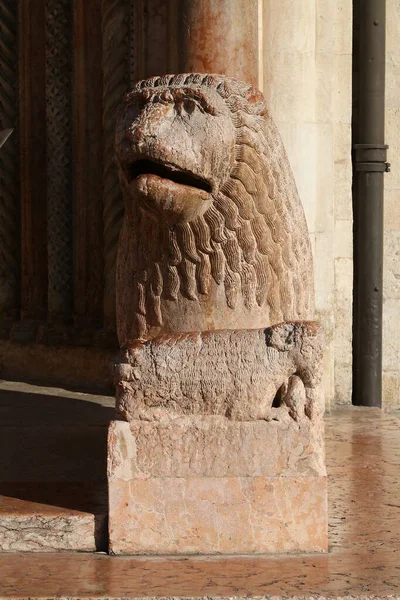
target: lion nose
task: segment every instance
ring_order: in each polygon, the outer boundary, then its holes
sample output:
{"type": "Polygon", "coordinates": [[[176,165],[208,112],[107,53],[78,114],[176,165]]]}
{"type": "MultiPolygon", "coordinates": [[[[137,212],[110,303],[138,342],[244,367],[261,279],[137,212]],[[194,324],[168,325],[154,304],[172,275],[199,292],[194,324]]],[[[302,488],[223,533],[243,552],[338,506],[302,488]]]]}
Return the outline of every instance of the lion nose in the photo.
{"type": "Polygon", "coordinates": [[[173,104],[158,103],[147,105],[133,124],[131,131],[132,137],[136,142],[150,140],[154,141],[163,137],[164,132],[169,129],[174,117],[175,110],[173,104]]]}

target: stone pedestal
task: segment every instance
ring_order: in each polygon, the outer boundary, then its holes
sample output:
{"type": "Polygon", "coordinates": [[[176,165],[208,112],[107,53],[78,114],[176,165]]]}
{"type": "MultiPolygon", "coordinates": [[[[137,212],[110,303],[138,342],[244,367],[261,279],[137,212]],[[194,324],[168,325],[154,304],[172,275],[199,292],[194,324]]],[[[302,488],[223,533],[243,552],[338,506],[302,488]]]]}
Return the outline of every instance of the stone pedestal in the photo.
{"type": "Polygon", "coordinates": [[[110,552],[116,554],[227,554],[303,552],[327,551],[327,489],[324,459],[323,423],[320,419],[312,421],[306,417],[296,422],[291,418],[267,421],[235,422],[221,416],[204,416],[200,419],[185,416],[157,422],[135,421],[114,421],[110,424],[108,445],[109,509],[110,552]]]}
{"type": "Polygon", "coordinates": [[[327,547],[327,510],[323,442],[321,372],[324,338],[314,318],[313,256],[305,217],[282,141],[259,92],[247,84],[219,75],[185,73],[155,77],[137,83],[125,98],[116,122],[116,157],[125,204],[124,222],[119,239],[116,283],[118,336],[121,352],[114,365],[117,419],[109,431],[109,513],[110,551],[116,554],[230,554],[326,551],[327,547]]]}

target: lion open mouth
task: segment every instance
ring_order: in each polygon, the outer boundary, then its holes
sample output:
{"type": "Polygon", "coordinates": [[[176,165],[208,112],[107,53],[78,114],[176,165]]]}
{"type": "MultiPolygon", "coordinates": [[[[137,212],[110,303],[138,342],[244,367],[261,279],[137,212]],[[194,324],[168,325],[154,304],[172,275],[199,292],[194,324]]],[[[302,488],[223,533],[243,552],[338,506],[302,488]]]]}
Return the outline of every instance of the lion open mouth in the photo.
{"type": "Polygon", "coordinates": [[[163,179],[171,181],[177,184],[202,190],[208,193],[211,193],[211,185],[206,181],[200,177],[186,171],[180,170],[178,168],[155,162],[154,160],[142,159],[127,165],[125,169],[126,176],[129,183],[137,179],[143,175],[148,176],[152,176],[153,175],[163,179]]]}

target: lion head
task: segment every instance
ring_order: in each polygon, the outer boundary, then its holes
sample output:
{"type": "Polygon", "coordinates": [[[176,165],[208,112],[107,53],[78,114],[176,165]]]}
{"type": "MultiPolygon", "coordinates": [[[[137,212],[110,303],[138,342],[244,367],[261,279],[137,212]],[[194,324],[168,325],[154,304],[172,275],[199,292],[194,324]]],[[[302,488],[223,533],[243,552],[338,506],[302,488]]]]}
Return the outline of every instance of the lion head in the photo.
{"type": "Polygon", "coordinates": [[[251,86],[221,75],[184,74],[155,77],[139,82],[125,98],[117,119],[116,134],[116,153],[121,184],[125,200],[125,216],[120,238],[117,271],[117,319],[120,342],[125,348],[138,339],[149,339],[165,333],[266,327],[287,320],[310,319],[313,314],[312,256],[305,217],[282,142],[265,105],[263,96],[251,86]]]}

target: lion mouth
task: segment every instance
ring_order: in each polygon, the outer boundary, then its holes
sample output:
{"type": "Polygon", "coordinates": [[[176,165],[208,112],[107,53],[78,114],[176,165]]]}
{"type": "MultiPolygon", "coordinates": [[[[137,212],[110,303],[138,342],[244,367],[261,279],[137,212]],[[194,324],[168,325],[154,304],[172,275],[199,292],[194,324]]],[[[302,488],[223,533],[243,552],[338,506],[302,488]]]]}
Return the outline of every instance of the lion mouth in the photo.
{"type": "Polygon", "coordinates": [[[197,176],[190,172],[182,170],[174,166],[170,166],[153,161],[153,160],[144,159],[133,162],[127,165],[124,170],[129,183],[140,178],[142,176],[155,176],[162,179],[170,181],[176,184],[198,189],[211,194],[212,189],[210,183],[199,176],[197,176]]]}

